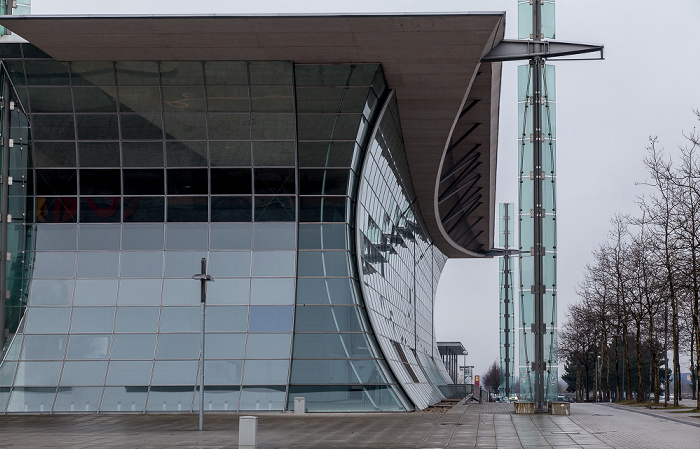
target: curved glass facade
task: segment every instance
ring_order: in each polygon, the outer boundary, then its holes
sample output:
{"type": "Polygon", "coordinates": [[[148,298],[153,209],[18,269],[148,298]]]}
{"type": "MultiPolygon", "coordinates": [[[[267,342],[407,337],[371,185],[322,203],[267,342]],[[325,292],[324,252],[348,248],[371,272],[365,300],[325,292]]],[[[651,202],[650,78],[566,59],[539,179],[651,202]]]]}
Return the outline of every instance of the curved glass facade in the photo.
{"type": "Polygon", "coordinates": [[[444,259],[421,229],[418,208],[409,207],[411,195],[394,102],[377,118],[389,95],[379,64],[302,65],[284,61],[169,61],[57,62],[29,44],[5,44],[5,60],[18,99],[31,122],[31,149],[17,166],[26,171],[26,190],[18,194],[17,207],[26,207],[27,224],[18,221],[18,254],[26,259],[19,283],[31,272],[28,297],[17,299],[28,307],[0,365],[0,410],[7,412],[190,412],[198,409],[200,285],[192,279],[204,257],[215,282],[208,283],[206,328],[205,409],[215,411],[291,409],[296,396],[305,396],[308,411],[394,411],[425,407],[441,398],[434,386],[444,382],[432,331],[432,301],[444,259]],[[392,232],[373,200],[361,196],[357,207],[358,185],[373,186],[402,241],[388,259],[388,277],[372,277],[365,239],[376,237],[367,217],[392,232]],[[383,184],[368,183],[371,164],[381,164],[386,154],[393,159],[383,184]],[[393,314],[399,327],[391,331],[384,320],[393,314]],[[416,382],[406,376],[406,366],[419,376],[416,382]]]}

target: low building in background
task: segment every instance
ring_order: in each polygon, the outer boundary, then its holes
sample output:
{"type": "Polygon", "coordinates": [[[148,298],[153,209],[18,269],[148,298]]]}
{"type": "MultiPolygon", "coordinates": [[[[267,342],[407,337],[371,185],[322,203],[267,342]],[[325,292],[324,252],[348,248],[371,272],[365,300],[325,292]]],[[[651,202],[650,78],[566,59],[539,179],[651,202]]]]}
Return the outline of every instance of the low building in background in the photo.
{"type": "Polygon", "coordinates": [[[504,37],[504,13],[442,15],[185,17],[0,17],[0,24],[15,33],[0,40],[5,91],[13,103],[2,114],[11,136],[2,150],[9,153],[8,230],[6,321],[9,335],[0,367],[0,412],[191,412],[198,409],[200,283],[192,279],[204,257],[214,282],[207,284],[205,411],[291,410],[296,396],[305,396],[308,411],[407,411],[424,408],[445,398],[444,387],[458,380],[447,373],[436,344],[433,314],[438,277],[448,257],[483,257],[492,249],[501,64],[480,64],[479,59],[504,37]]]}

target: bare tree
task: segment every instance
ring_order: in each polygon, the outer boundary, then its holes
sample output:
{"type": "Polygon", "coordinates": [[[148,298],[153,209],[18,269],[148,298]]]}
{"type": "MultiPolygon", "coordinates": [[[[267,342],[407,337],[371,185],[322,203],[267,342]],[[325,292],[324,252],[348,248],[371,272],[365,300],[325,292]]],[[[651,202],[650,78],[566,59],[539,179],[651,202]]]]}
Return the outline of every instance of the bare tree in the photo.
{"type": "Polygon", "coordinates": [[[482,381],[484,385],[488,387],[490,391],[495,392],[499,389],[501,378],[501,371],[499,363],[495,360],[486,373],[482,377],[482,381]]]}

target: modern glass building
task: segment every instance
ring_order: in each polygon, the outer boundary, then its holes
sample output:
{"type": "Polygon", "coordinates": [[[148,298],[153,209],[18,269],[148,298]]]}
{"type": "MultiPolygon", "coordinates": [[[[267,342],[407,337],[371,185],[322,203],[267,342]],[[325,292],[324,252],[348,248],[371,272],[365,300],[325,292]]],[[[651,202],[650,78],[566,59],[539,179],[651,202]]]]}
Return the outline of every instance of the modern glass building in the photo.
{"type": "Polygon", "coordinates": [[[443,399],[451,382],[436,346],[433,311],[438,278],[448,257],[484,257],[492,247],[500,64],[480,64],[479,59],[503,38],[504,15],[497,13],[426,16],[198,17],[0,17],[0,24],[15,33],[0,39],[3,87],[3,203],[7,208],[0,238],[8,253],[0,265],[6,272],[5,325],[7,336],[0,367],[0,413],[191,412],[199,409],[200,283],[192,279],[204,257],[213,281],[207,286],[204,404],[209,411],[288,410],[303,395],[309,411],[406,411],[422,409],[443,399]]]}

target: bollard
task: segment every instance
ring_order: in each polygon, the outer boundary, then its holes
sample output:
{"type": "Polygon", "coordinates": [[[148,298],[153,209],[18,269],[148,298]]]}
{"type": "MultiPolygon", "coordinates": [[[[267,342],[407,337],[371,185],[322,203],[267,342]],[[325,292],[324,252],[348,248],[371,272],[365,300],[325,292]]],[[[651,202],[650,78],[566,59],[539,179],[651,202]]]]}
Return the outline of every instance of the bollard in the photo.
{"type": "Polygon", "coordinates": [[[306,412],[305,401],[305,397],[295,397],[294,400],[294,413],[297,414],[305,414],[306,412]]]}
{"type": "Polygon", "coordinates": [[[257,416],[241,416],[239,419],[239,443],[238,445],[239,449],[257,449],[257,416]]]}

